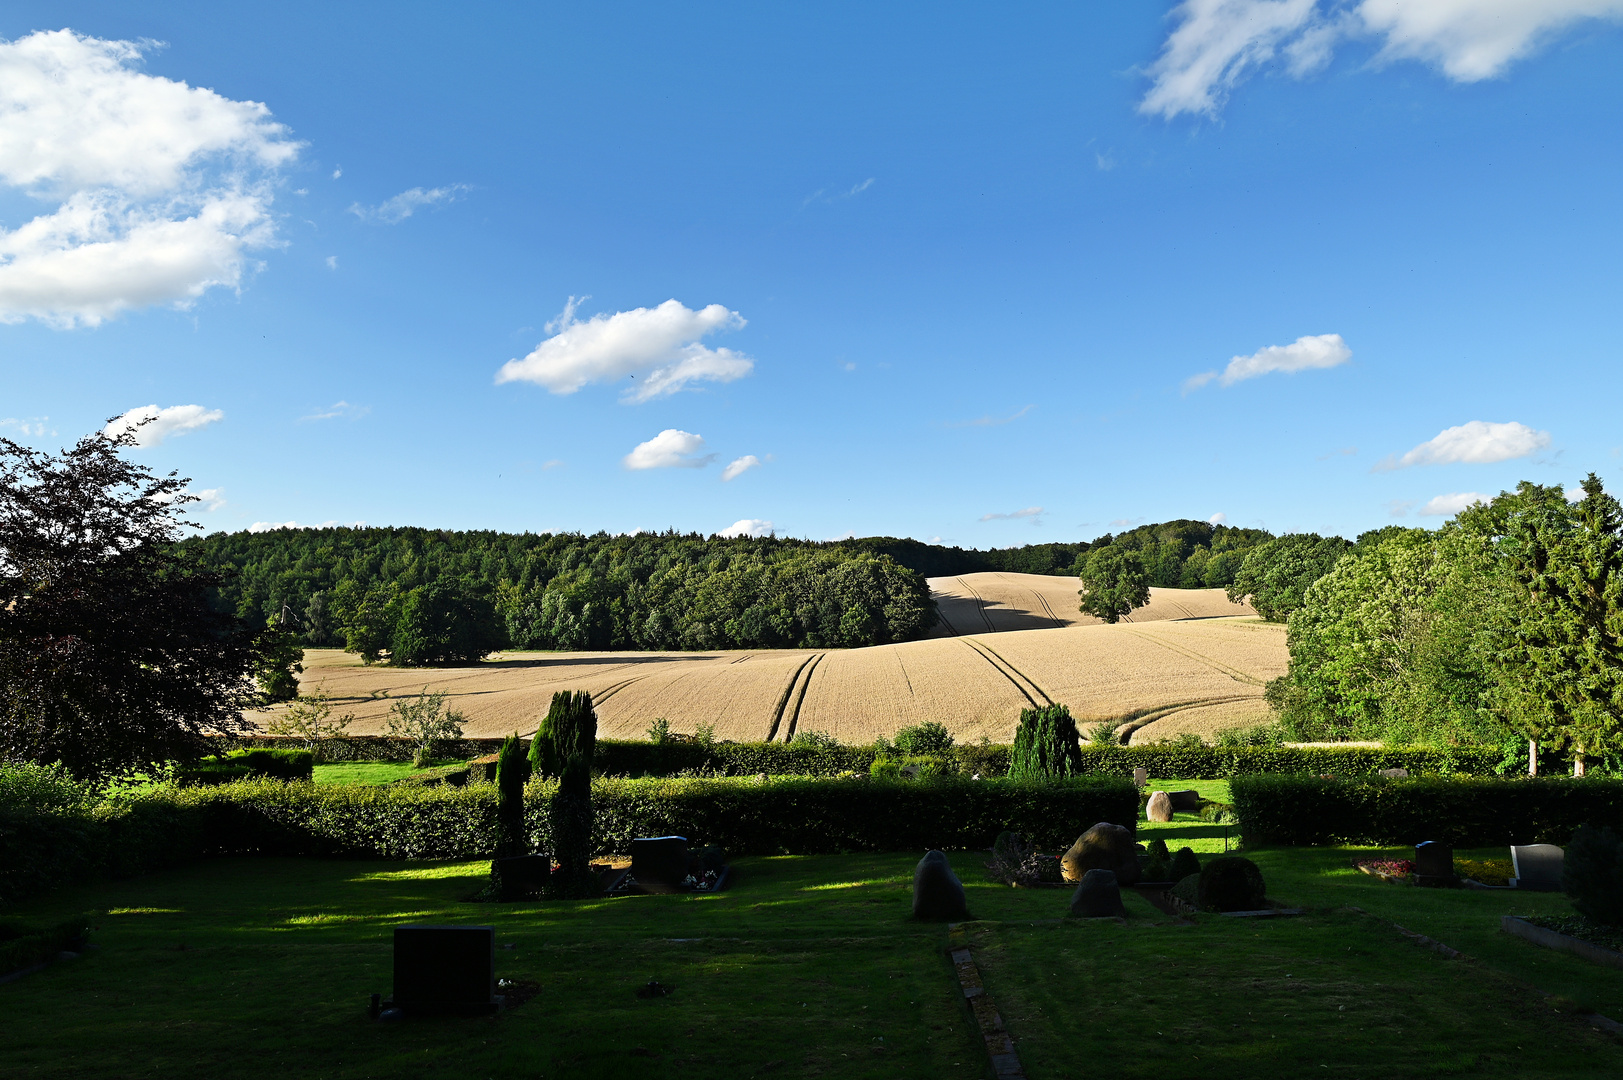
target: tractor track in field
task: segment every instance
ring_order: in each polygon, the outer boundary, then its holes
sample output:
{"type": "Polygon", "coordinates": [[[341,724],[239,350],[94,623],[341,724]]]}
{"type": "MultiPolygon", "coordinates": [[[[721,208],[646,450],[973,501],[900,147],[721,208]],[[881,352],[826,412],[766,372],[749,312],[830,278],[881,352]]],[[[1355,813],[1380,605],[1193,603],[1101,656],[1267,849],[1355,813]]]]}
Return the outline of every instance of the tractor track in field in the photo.
{"type": "Polygon", "coordinates": [[[978,638],[965,637],[959,639],[963,644],[977,654],[1007,679],[1026,699],[1034,709],[1046,705],[1052,705],[1053,701],[1037,684],[1022,673],[978,638]]]}

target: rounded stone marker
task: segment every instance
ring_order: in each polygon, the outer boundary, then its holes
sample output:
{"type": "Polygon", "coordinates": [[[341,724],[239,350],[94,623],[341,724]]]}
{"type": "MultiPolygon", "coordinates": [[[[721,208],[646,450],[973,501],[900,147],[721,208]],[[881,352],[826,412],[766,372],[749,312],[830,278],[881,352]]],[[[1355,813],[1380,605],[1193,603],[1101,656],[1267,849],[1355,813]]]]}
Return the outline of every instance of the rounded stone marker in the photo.
{"type": "Polygon", "coordinates": [[[1146,816],[1148,820],[1155,822],[1172,822],[1174,813],[1171,798],[1166,791],[1156,791],[1150,795],[1146,808],[1146,816]]]}
{"type": "Polygon", "coordinates": [[[1110,870],[1094,869],[1087,872],[1073,894],[1070,909],[1073,916],[1085,918],[1112,917],[1126,917],[1126,912],[1121,898],[1117,875],[1110,870]]]}

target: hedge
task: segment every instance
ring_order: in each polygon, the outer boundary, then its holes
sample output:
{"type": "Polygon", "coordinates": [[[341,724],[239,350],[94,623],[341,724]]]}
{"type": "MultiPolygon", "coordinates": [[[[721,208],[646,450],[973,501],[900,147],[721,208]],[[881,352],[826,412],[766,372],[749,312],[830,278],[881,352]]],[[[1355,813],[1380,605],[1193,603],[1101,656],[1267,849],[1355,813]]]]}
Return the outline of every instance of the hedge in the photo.
{"type": "MultiPolygon", "coordinates": [[[[1153,778],[1218,779],[1257,773],[1361,775],[1399,767],[1417,775],[1493,775],[1503,762],[1502,748],[1469,746],[1446,748],[1412,747],[1244,747],[1166,745],[1081,747],[1083,773],[1131,777],[1135,768],[1144,767],[1153,778]]],[[[598,740],[594,768],[604,776],[669,776],[685,772],[741,776],[761,774],[829,776],[868,772],[878,752],[872,747],[824,746],[808,743],[714,743],[598,740]]],[[[321,743],[320,760],[411,760],[414,742],[379,735],[331,739],[321,743]]],[[[996,778],[1008,773],[1010,748],[1005,745],[958,745],[942,756],[956,773],[996,778]]],[[[469,758],[498,752],[501,739],[462,739],[440,743],[439,752],[446,757],[469,758]]],[[[259,737],[235,741],[242,746],[288,746],[289,740],[259,737]]]]}
{"type": "Polygon", "coordinates": [[[77,916],[43,929],[33,930],[18,926],[0,925],[0,977],[52,960],[65,950],[80,948],[89,931],[89,919],[84,916],[77,916]]]}
{"type": "Polygon", "coordinates": [[[286,780],[310,780],[313,774],[314,754],[307,749],[285,748],[248,748],[233,751],[177,770],[175,780],[182,784],[217,784],[258,777],[286,780]]]}
{"type": "Polygon", "coordinates": [[[1489,846],[1546,842],[1565,845],[1580,824],[1623,828],[1623,780],[1592,778],[1386,780],[1378,778],[1343,780],[1308,777],[1255,775],[1235,778],[1229,787],[1246,842],[1310,845],[1349,843],[1407,846],[1431,839],[1457,846],[1489,846]]]}
{"type": "MultiPolygon", "coordinates": [[[[55,813],[0,812],[0,904],[53,887],[99,875],[126,876],[203,857],[226,854],[297,855],[400,859],[488,857],[497,841],[496,792],[490,783],[462,787],[328,786],[250,781],[212,787],[162,788],[93,809],[55,813]]],[[[1003,828],[1024,832],[1049,845],[1065,843],[1101,819],[1129,825],[1136,821],[1138,794],[1128,781],[1097,777],[1043,786],[951,779],[928,782],[804,779],[759,781],[751,779],[600,779],[593,783],[594,851],[626,851],[632,837],[679,833],[696,842],[720,844],[735,854],[804,854],[853,850],[915,850],[926,847],[986,847],[1003,828]]],[[[543,809],[557,782],[536,780],[525,788],[526,829],[537,846],[550,849],[543,809]]]]}

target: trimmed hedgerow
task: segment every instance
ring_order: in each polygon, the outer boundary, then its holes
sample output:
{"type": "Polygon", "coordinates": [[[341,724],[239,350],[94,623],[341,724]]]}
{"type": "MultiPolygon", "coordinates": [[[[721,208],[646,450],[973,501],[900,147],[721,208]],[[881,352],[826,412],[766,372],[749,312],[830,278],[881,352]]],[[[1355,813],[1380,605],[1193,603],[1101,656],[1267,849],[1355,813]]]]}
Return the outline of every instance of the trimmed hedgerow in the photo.
{"type": "MultiPolygon", "coordinates": [[[[1221,779],[1251,774],[1363,775],[1400,767],[1415,775],[1494,775],[1504,762],[1503,749],[1496,747],[1235,747],[1168,744],[1132,746],[1081,746],[1081,773],[1131,777],[1135,768],[1144,767],[1151,776],[1185,779],[1221,779]]],[[[875,757],[894,752],[880,748],[796,743],[717,743],[598,740],[593,767],[598,775],[635,777],[703,773],[731,776],[773,775],[831,776],[869,772],[875,757]]],[[[327,761],[411,761],[412,742],[380,736],[359,736],[323,740],[321,755],[327,761]]],[[[998,777],[1008,774],[1011,749],[1008,745],[953,745],[939,756],[964,776],[998,777]]],[[[469,758],[499,751],[500,739],[462,739],[439,744],[446,757],[469,758]]],[[[286,746],[287,740],[258,737],[236,741],[245,746],[286,746]]]]}
{"type": "Polygon", "coordinates": [[[1231,792],[1246,841],[1301,845],[1344,843],[1407,845],[1430,839],[1458,846],[1486,846],[1546,842],[1566,844],[1580,825],[1623,827],[1623,780],[1558,778],[1509,780],[1480,778],[1387,780],[1379,778],[1343,780],[1301,776],[1252,775],[1232,779],[1231,792]]]}
{"type": "Polygon", "coordinates": [[[283,780],[311,780],[313,773],[314,755],[310,750],[289,748],[248,748],[232,751],[176,770],[175,779],[180,784],[218,784],[253,778],[267,778],[283,780]]]}
{"type": "MultiPolygon", "coordinates": [[[[0,817],[0,835],[8,857],[0,863],[0,903],[93,875],[127,876],[211,855],[295,855],[401,859],[486,857],[499,842],[495,785],[408,787],[323,786],[250,781],[210,787],[160,788],[115,803],[51,813],[6,810],[0,817]]],[[[598,779],[592,785],[595,851],[626,851],[632,837],[676,833],[744,855],[987,846],[1004,829],[1019,831],[1041,844],[1063,844],[1099,820],[1130,824],[1136,819],[1137,793],[1129,782],[1112,778],[1088,778],[1047,785],[950,779],[926,782],[799,778],[767,781],[728,779],[598,779]]],[[[526,840],[551,851],[545,808],[557,782],[532,780],[524,790],[526,840]]]]}

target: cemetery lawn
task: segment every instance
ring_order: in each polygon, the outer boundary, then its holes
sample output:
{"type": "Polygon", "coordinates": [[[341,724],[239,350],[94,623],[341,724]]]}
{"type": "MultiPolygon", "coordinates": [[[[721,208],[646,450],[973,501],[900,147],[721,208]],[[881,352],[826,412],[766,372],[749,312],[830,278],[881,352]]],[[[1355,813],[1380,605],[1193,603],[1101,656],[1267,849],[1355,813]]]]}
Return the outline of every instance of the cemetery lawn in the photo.
{"type": "MultiPolygon", "coordinates": [[[[988,1061],[944,954],[946,928],[908,920],[913,853],[737,859],[735,885],[720,895],[498,905],[463,902],[482,883],[487,864],[230,858],[46,896],[7,913],[36,922],[91,910],[99,949],[0,987],[0,1075],[11,1077],[718,1077],[985,1077],[988,1061]],[[366,995],[390,990],[390,928],[405,921],[495,924],[498,977],[538,983],[537,997],[498,1017],[375,1024],[365,1017],[366,995]],[[640,1001],[633,991],[652,977],[676,988],[669,997],[640,1001]]],[[[1013,890],[987,881],[981,852],[951,855],[979,922],[967,925],[976,960],[1031,1077],[1251,1077],[1265,1075],[1623,1076],[1623,1048],[1526,983],[1623,1020],[1618,974],[1501,934],[1497,918],[1508,911],[1569,912],[1563,896],[1425,890],[1386,884],[1351,870],[1352,848],[1257,850],[1272,896],[1312,909],[1302,918],[1246,921],[1206,915],[1183,927],[1129,893],[1129,923],[1064,920],[1069,889],[1013,890]],[[1401,936],[1386,919],[1441,939],[1478,960],[1447,960],[1401,936]]]]}
{"type": "MultiPolygon", "coordinates": [[[[418,771],[410,762],[357,762],[320,763],[314,766],[312,780],[319,785],[382,785],[407,777],[418,771]]],[[[435,760],[433,764],[437,766],[461,763],[460,759],[435,760]]]]}

